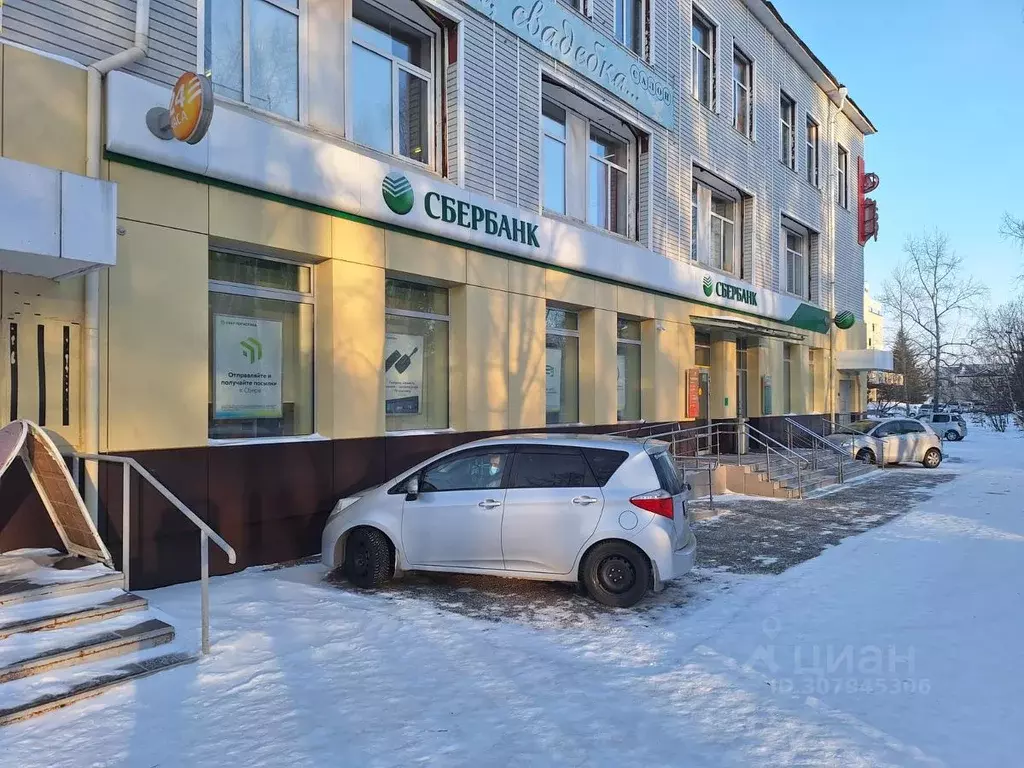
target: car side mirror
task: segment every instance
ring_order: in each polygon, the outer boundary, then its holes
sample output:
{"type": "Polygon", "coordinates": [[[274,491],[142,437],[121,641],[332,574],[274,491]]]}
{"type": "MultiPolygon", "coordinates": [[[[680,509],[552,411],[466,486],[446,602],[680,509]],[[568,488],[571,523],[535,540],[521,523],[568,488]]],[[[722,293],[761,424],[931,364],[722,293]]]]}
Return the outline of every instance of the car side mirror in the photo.
{"type": "Polygon", "coordinates": [[[405,501],[413,501],[417,499],[419,494],[419,483],[418,476],[414,476],[409,479],[406,484],[406,492],[405,501]]]}

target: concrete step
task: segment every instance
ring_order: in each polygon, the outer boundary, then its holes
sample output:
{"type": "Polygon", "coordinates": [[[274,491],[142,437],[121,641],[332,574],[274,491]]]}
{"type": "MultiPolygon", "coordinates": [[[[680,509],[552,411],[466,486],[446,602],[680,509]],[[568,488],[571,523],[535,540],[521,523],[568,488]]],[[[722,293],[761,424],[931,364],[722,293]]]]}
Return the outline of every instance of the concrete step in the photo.
{"type": "MultiPolygon", "coordinates": [[[[3,578],[0,582],[0,609],[29,602],[120,587],[123,585],[123,575],[100,566],[101,571],[97,572],[90,568],[88,574],[82,574],[84,578],[41,579],[34,573],[24,577],[3,578]]],[[[70,575],[76,572],[57,572],[70,575]]]]}
{"type": "Polygon", "coordinates": [[[196,654],[181,650],[168,651],[163,647],[137,652],[130,656],[92,663],[60,671],[42,678],[29,678],[3,684],[0,689],[0,726],[33,717],[103,693],[119,685],[197,660],[196,654]]]}
{"type": "Polygon", "coordinates": [[[86,593],[63,599],[58,598],[9,607],[0,612],[0,640],[14,634],[44,631],[101,621],[130,612],[145,610],[149,603],[143,598],[118,589],[86,593]]]}
{"type": "MultiPolygon", "coordinates": [[[[81,663],[134,652],[170,642],[174,637],[174,627],[158,619],[150,618],[132,624],[120,619],[135,619],[131,615],[104,622],[89,628],[94,631],[76,633],[71,629],[59,629],[31,636],[40,642],[11,643],[13,638],[8,638],[0,649],[0,684],[6,682],[81,663]]],[[[4,698],[0,688],[0,701],[4,698]]]]}

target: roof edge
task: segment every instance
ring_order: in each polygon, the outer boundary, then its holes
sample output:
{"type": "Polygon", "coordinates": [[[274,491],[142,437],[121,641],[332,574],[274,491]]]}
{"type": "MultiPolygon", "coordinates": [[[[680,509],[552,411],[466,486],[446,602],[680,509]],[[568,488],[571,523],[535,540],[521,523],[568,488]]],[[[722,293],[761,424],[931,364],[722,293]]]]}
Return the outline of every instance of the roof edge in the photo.
{"type": "MultiPolygon", "coordinates": [[[[749,10],[779,39],[801,67],[810,75],[835,104],[836,100],[833,95],[843,84],[839,81],[786,21],[770,0],[744,0],[749,10]]],[[[877,133],[877,128],[852,98],[848,96],[843,112],[865,136],[877,133]]]]}

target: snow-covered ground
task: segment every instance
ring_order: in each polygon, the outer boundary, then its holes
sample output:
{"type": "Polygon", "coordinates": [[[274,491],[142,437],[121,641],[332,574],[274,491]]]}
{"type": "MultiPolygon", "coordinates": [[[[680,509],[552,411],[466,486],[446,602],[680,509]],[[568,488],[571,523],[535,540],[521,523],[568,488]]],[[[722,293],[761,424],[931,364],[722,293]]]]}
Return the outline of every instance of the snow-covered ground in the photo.
{"type": "MultiPolygon", "coordinates": [[[[565,590],[526,611],[505,611],[500,604],[517,596],[484,589],[466,597],[474,611],[452,609],[440,585],[362,594],[325,581],[318,565],[249,572],[212,581],[214,653],[202,662],[166,672],[79,705],[0,730],[0,764],[14,766],[413,766],[795,765],[1019,765],[1024,746],[1020,701],[1024,685],[1020,646],[1024,633],[1024,459],[1021,433],[996,434],[975,426],[965,442],[947,446],[951,457],[940,470],[957,474],[950,482],[931,486],[907,515],[852,537],[777,575],[752,575],[705,568],[637,611],[604,611],[565,590]]],[[[186,636],[199,620],[199,586],[184,585],[146,593],[186,636]]]]}

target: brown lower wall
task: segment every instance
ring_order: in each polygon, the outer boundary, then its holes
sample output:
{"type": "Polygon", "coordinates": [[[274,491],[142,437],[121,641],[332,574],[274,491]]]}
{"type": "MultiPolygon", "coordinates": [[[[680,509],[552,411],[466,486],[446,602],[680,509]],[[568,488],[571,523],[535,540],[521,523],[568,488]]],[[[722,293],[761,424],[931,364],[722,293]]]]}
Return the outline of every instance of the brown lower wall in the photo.
{"type": "MultiPolygon", "coordinates": [[[[306,441],[143,451],[126,454],[134,457],[235,548],[238,558],[235,566],[211,543],[211,573],[218,574],[314,555],[320,551],[320,537],[326,518],[337,499],[383,482],[436,453],[495,433],[443,433],[340,440],[306,441]]],[[[194,526],[136,474],[131,483],[131,587],[144,590],[199,578],[199,535],[194,526]]],[[[21,547],[60,546],[60,542],[21,463],[16,461],[0,481],[0,552],[21,547]]],[[[99,530],[119,568],[122,545],[122,466],[104,463],[99,480],[100,509],[99,530]]],[[[545,429],[550,432],[602,433],[621,429],[620,425],[545,429]]],[[[759,428],[771,433],[781,430],[782,418],[751,420],[759,428]]],[[[640,436],[659,432],[658,425],[645,425],[636,432],[640,436]]]]}

